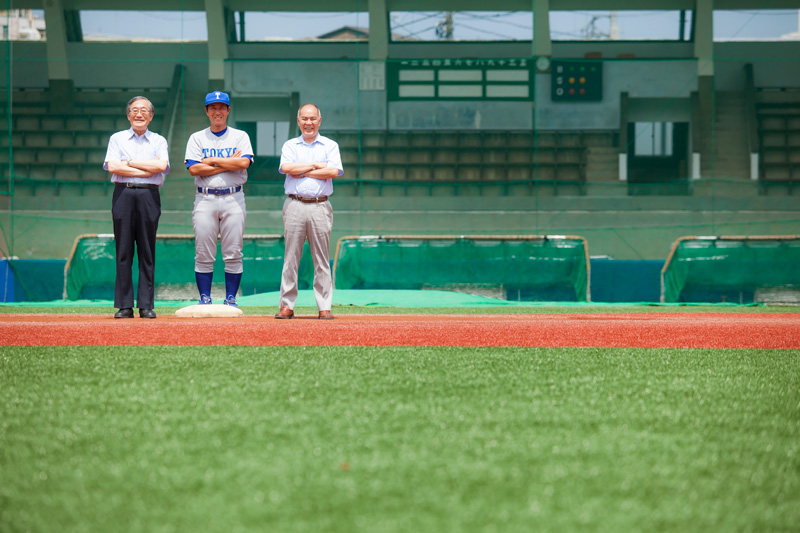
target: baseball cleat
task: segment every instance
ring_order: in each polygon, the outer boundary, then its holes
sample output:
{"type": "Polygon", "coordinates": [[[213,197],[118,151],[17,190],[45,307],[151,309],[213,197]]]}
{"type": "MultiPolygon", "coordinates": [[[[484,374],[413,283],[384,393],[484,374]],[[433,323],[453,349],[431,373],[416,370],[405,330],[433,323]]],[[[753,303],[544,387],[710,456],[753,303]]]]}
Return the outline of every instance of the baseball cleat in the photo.
{"type": "Polygon", "coordinates": [[[201,294],[199,302],[199,305],[206,305],[211,304],[213,303],[211,298],[207,295],[201,294]]]}
{"type": "Polygon", "coordinates": [[[224,305],[227,305],[238,308],[238,304],[237,304],[235,296],[229,296],[224,300],[224,305]]]}

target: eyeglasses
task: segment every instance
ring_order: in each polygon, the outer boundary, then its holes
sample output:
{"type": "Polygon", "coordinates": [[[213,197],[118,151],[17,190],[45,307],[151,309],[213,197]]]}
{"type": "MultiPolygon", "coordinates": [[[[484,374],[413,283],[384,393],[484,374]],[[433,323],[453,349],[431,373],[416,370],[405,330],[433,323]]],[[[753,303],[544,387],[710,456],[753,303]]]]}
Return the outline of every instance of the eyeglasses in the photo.
{"type": "Polygon", "coordinates": [[[134,116],[141,113],[144,117],[150,114],[150,110],[147,108],[131,108],[129,111],[129,115],[134,116]]]}

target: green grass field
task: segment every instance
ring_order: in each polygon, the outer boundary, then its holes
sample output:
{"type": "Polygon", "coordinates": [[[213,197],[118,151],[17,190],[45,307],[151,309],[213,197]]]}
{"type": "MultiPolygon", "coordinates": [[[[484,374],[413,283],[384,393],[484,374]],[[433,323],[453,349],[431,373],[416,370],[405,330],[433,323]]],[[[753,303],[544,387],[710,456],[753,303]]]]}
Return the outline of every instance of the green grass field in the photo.
{"type": "Polygon", "coordinates": [[[800,350],[770,350],[285,347],[4,347],[0,347],[0,531],[169,532],[174,531],[425,532],[634,531],[799,531],[800,525],[800,350]]]}
{"type": "MultiPolygon", "coordinates": [[[[675,305],[577,304],[570,306],[545,304],[518,307],[486,306],[464,307],[411,307],[334,305],[332,310],[335,315],[362,314],[528,314],[579,313],[770,313],[798,313],[800,309],[796,306],[732,305],[675,305]]],[[[0,304],[0,314],[25,314],[23,313],[113,315],[116,309],[109,306],[75,306],[65,305],[58,307],[27,304],[0,304]]],[[[277,306],[241,306],[246,315],[273,316],[278,310],[277,306]]],[[[173,315],[180,305],[165,305],[154,308],[159,316],[173,315]]],[[[295,308],[296,314],[314,316],[318,311],[316,307],[299,306],[295,308]]]]}

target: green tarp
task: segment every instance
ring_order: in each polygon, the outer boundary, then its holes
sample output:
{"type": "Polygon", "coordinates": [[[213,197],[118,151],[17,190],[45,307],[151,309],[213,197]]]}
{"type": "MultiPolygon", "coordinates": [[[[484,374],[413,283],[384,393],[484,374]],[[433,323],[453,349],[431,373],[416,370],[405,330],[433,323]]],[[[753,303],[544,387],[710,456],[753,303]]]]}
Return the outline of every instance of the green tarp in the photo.
{"type": "Polygon", "coordinates": [[[760,238],[744,239],[722,238],[684,239],[677,242],[674,251],[663,273],[663,302],[693,301],[691,294],[708,295],[712,290],[719,293],[732,292],[752,293],[759,289],[783,288],[788,289],[800,289],[800,240],[778,238],[774,239],[760,238]]]}
{"type": "Polygon", "coordinates": [[[583,239],[545,238],[524,240],[456,238],[435,239],[382,237],[378,238],[365,238],[344,239],[340,244],[336,269],[336,289],[382,289],[411,290],[435,288],[473,288],[476,292],[481,288],[501,287],[507,299],[589,301],[586,253],[583,239]]]}
{"type": "MultiPolygon", "coordinates": [[[[113,299],[116,272],[114,239],[106,236],[87,236],[78,240],[67,271],[66,296],[68,300],[89,299],[113,299]]],[[[175,299],[170,293],[177,293],[179,298],[193,297],[196,290],[194,268],[194,238],[159,237],[156,246],[156,299],[175,299]]],[[[270,238],[246,237],[243,249],[245,274],[242,278],[241,294],[246,295],[279,290],[284,256],[284,241],[282,237],[270,238]]],[[[301,289],[310,288],[313,281],[313,268],[307,244],[299,270],[299,285],[301,289]]],[[[218,244],[214,274],[214,283],[224,283],[224,265],[218,244]]],[[[138,279],[138,267],[134,259],[134,280],[138,279]]]]}

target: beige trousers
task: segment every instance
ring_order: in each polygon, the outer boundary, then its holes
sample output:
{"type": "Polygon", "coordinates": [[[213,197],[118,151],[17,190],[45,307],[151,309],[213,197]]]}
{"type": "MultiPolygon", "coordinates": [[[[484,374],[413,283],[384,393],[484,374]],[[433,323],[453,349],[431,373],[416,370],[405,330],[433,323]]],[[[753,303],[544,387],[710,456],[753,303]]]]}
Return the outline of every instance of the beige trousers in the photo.
{"type": "Polygon", "coordinates": [[[280,295],[280,308],[285,306],[294,309],[298,291],[298,270],[305,241],[308,239],[314,267],[314,278],[313,289],[318,311],[330,311],[332,306],[332,278],[329,260],[329,246],[333,220],[333,210],[329,201],[318,203],[306,203],[288,198],[284,202],[282,213],[284,225],[285,253],[280,295]]]}

